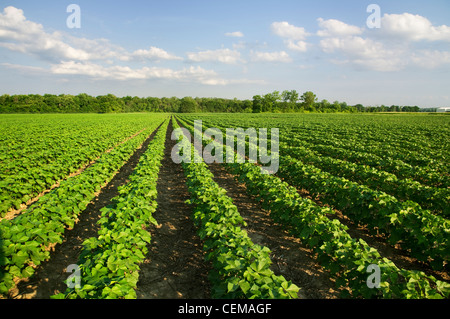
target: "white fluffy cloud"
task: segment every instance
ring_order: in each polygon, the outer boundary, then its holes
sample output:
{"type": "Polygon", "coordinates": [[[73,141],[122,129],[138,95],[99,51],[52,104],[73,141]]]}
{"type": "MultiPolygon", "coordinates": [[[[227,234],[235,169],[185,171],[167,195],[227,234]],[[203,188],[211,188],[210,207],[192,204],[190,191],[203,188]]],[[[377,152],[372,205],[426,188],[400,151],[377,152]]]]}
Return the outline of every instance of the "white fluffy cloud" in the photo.
{"type": "Polygon", "coordinates": [[[333,19],[325,20],[319,17],[318,22],[320,28],[322,29],[317,32],[317,35],[322,37],[339,36],[344,36],[359,35],[363,33],[363,29],[356,26],[349,25],[341,21],[333,19]]]}
{"type": "Polygon", "coordinates": [[[424,68],[432,69],[435,68],[440,67],[443,65],[450,65],[450,51],[426,50],[421,50],[411,54],[411,60],[414,64],[424,68]]]}
{"type": "Polygon", "coordinates": [[[141,61],[148,60],[152,61],[167,60],[183,60],[182,58],[175,55],[171,54],[164,50],[163,49],[152,46],[147,50],[143,49],[139,49],[123,57],[122,60],[126,61],[131,60],[136,60],[141,61]]]}
{"type": "Polygon", "coordinates": [[[241,61],[241,53],[235,50],[225,49],[219,49],[217,50],[209,50],[197,52],[188,52],[187,55],[189,61],[196,62],[218,62],[228,64],[235,64],[241,61]]]}
{"type": "Polygon", "coordinates": [[[0,65],[7,68],[16,70],[20,72],[23,72],[27,74],[40,74],[49,73],[49,71],[44,68],[40,67],[28,66],[18,64],[4,63],[0,63],[0,65]]]}
{"type": "Polygon", "coordinates": [[[318,19],[320,29],[316,34],[322,38],[318,44],[324,52],[332,56],[331,61],[337,64],[349,64],[360,68],[385,72],[402,70],[409,67],[435,68],[444,65],[450,65],[449,52],[426,49],[419,49],[411,45],[411,42],[423,40],[431,41],[447,41],[449,28],[445,26],[434,27],[429,20],[421,16],[405,13],[400,15],[393,15],[385,14],[382,19],[381,28],[370,32],[366,29],[344,23],[344,22],[332,19],[328,20],[318,19]]]}
{"type": "Polygon", "coordinates": [[[285,38],[293,40],[303,40],[309,35],[303,27],[299,27],[292,25],[285,21],[281,22],[276,22],[272,23],[271,28],[272,32],[277,35],[283,38],[285,38]]]}
{"type": "Polygon", "coordinates": [[[79,38],[71,36],[58,32],[49,33],[45,31],[42,25],[26,19],[23,10],[8,5],[0,15],[0,46],[10,50],[36,56],[44,60],[55,62],[63,60],[86,61],[116,59],[123,61],[140,60],[178,60],[182,59],[159,48],[151,47],[147,50],[141,49],[135,51],[131,53],[119,46],[112,45],[107,39],[94,39],[79,38]]]}
{"type": "Polygon", "coordinates": [[[0,11],[0,48],[33,56],[47,63],[47,67],[22,66],[17,64],[1,63],[2,67],[36,73],[56,74],[63,76],[84,76],[92,79],[137,80],[156,79],[186,81],[208,85],[223,85],[254,82],[245,79],[235,80],[221,78],[215,71],[196,66],[187,67],[182,63],[178,69],[162,67],[165,61],[184,61],[191,64],[210,62],[230,65],[265,62],[272,63],[290,63],[297,62],[290,55],[292,51],[305,53],[311,48],[321,49],[323,53],[332,63],[381,72],[399,71],[412,66],[431,69],[450,65],[450,27],[445,25],[435,26],[427,18],[407,13],[399,14],[384,14],[381,23],[381,29],[370,30],[364,27],[352,25],[335,19],[317,19],[317,32],[309,33],[303,27],[293,25],[285,21],[273,22],[270,26],[271,32],[282,39],[285,48],[272,48],[269,44],[250,40],[245,42],[241,38],[245,37],[241,31],[227,32],[225,36],[238,39],[231,49],[225,48],[195,52],[187,52],[183,58],[156,46],[148,46],[130,51],[105,39],[91,39],[75,37],[64,32],[48,32],[41,24],[28,20],[21,9],[10,6],[0,11]]]}
{"type": "Polygon", "coordinates": [[[281,22],[275,22],[271,24],[271,29],[274,34],[282,38],[284,38],[284,42],[288,49],[301,52],[306,52],[308,48],[308,44],[305,40],[309,34],[303,27],[299,27],[292,25],[285,21],[281,22]]]}
{"type": "Polygon", "coordinates": [[[307,51],[309,46],[307,42],[303,41],[285,40],[285,44],[288,49],[295,51],[301,52],[305,52],[307,51]]]}
{"type": "Polygon", "coordinates": [[[0,46],[4,47],[10,50],[30,54],[37,55],[46,60],[54,60],[55,57],[68,59],[87,60],[90,58],[90,54],[84,50],[75,48],[69,45],[63,41],[61,33],[58,32],[50,33],[45,32],[42,25],[27,20],[24,15],[22,10],[10,6],[3,9],[3,13],[0,13],[0,46]]]}
{"type": "Polygon", "coordinates": [[[251,55],[251,60],[255,62],[278,62],[287,63],[292,62],[292,60],[288,53],[284,51],[276,52],[268,52],[252,51],[250,55],[251,55]]]}
{"type": "Polygon", "coordinates": [[[241,31],[234,31],[236,32],[231,32],[225,33],[225,36],[230,37],[236,37],[240,38],[245,36],[244,35],[241,31]]]}
{"type": "Polygon", "coordinates": [[[446,25],[437,26],[433,26],[431,22],[425,17],[408,13],[401,14],[385,14],[381,21],[381,28],[380,30],[383,35],[387,35],[414,41],[426,40],[431,41],[450,41],[450,27],[446,25]]]}
{"type": "MultiPolygon", "coordinates": [[[[86,76],[96,80],[115,80],[119,81],[134,80],[173,80],[182,82],[197,83],[210,86],[217,86],[233,84],[264,84],[265,82],[261,80],[235,79],[226,79],[220,78],[216,72],[212,70],[207,70],[198,66],[194,66],[186,67],[180,70],[174,70],[170,68],[154,67],[143,67],[138,69],[134,69],[127,66],[110,66],[106,67],[101,65],[90,62],[83,62],[67,61],[52,66],[50,72],[54,74],[63,75],[73,75],[86,76]]],[[[11,68],[22,68],[22,66],[8,65],[4,66],[11,68]]]]}
{"type": "Polygon", "coordinates": [[[338,53],[342,55],[344,60],[339,60],[342,62],[355,64],[360,68],[370,69],[378,71],[396,71],[401,69],[404,67],[404,63],[398,50],[386,48],[384,44],[370,39],[357,36],[349,36],[345,37],[332,37],[326,38],[320,41],[320,45],[323,51],[329,54],[334,53],[338,53]]]}
{"type": "Polygon", "coordinates": [[[120,66],[118,65],[106,67],[102,65],[89,62],[64,61],[51,67],[51,72],[54,74],[65,75],[76,75],[87,76],[96,79],[132,80],[147,79],[185,80],[194,81],[204,84],[215,85],[223,83],[214,71],[192,66],[188,68],[184,68],[180,70],[174,70],[169,68],[155,67],[143,67],[138,69],[134,69],[128,66],[120,66]]]}
{"type": "MultiPolygon", "coordinates": [[[[0,46],[13,51],[36,56],[42,60],[50,62],[49,68],[25,66],[15,64],[1,63],[5,67],[30,72],[28,71],[66,76],[83,76],[97,80],[129,80],[156,79],[186,81],[210,85],[225,85],[234,81],[220,78],[215,71],[193,66],[176,70],[171,68],[157,67],[133,67],[120,64],[128,62],[136,62],[172,60],[182,60],[184,59],[152,45],[147,49],[140,49],[130,52],[119,46],[111,44],[109,40],[103,39],[93,39],[79,38],[58,32],[49,33],[45,31],[42,25],[26,19],[23,10],[10,6],[0,12],[0,46]]],[[[190,58],[201,60],[215,59],[224,63],[234,63],[241,57],[237,51],[225,50],[204,52],[190,58]]]]}

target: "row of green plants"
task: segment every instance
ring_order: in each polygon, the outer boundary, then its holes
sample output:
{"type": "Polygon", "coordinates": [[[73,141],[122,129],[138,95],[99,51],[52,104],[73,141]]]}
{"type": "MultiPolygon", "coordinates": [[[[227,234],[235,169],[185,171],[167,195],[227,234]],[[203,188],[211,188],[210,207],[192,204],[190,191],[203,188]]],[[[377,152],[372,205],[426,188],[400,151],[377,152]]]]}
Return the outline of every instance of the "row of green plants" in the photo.
{"type": "MultiPolygon", "coordinates": [[[[449,152],[443,147],[435,148],[437,147],[421,142],[419,137],[413,135],[417,135],[417,129],[410,129],[410,135],[414,136],[414,139],[410,141],[402,136],[390,136],[381,130],[373,132],[369,135],[364,128],[354,129],[349,132],[342,133],[339,129],[334,131],[328,127],[315,127],[312,135],[311,130],[303,128],[295,128],[284,130],[284,134],[291,137],[315,144],[321,144],[334,146],[364,153],[370,153],[378,156],[382,158],[388,158],[399,161],[412,166],[427,167],[428,171],[449,172],[449,167],[441,160],[449,152]]],[[[427,139],[437,139],[433,136],[428,136],[427,139]]],[[[398,133],[407,133],[403,130],[399,130],[398,133]]]]}
{"type": "Polygon", "coordinates": [[[326,203],[340,210],[355,222],[366,225],[374,232],[379,231],[385,235],[389,243],[393,245],[399,243],[404,250],[410,250],[410,255],[420,261],[429,262],[434,269],[439,270],[443,269],[444,265],[450,261],[450,249],[449,245],[450,221],[440,216],[434,215],[429,211],[421,208],[417,203],[410,201],[400,202],[394,197],[383,192],[374,190],[366,186],[355,183],[344,178],[338,177],[285,155],[280,157],[280,168],[277,175],[286,179],[291,185],[308,190],[312,194],[320,198],[321,202],[326,203]]]}
{"type": "Polygon", "coordinates": [[[416,166],[406,163],[401,160],[389,157],[382,157],[367,151],[363,152],[348,148],[342,148],[338,142],[332,145],[311,141],[307,142],[294,136],[290,136],[286,139],[284,135],[280,140],[287,143],[292,146],[304,146],[324,156],[328,156],[359,164],[373,167],[396,175],[400,179],[413,179],[427,186],[446,188],[450,187],[450,180],[448,174],[443,173],[438,171],[433,167],[423,165],[421,166],[416,166]]]}
{"type": "Polygon", "coordinates": [[[22,214],[11,220],[1,220],[0,225],[0,294],[7,294],[9,290],[15,286],[15,278],[27,278],[33,275],[36,267],[50,258],[50,250],[53,245],[62,243],[65,230],[73,228],[80,215],[103,185],[107,184],[135,151],[161,123],[157,120],[148,123],[148,128],[140,134],[102,155],[94,164],[90,166],[81,174],[62,181],[59,187],[46,194],[35,203],[27,208],[22,214]]]}
{"type": "MultiPolygon", "coordinates": [[[[189,149],[194,160],[189,163],[182,163],[187,179],[187,185],[191,195],[190,204],[194,206],[193,220],[198,229],[198,235],[203,240],[206,259],[211,262],[212,268],[209,274],[209,278],[212,284],[212,298],[243,299],[284,299],[297,298],[299,288],[281,276],[275,275],[271,269],[270,250],[253,243],[243,228],[246,224],[231,199],[226,193],[213,179],[214,175],[209,171],[208,167],[200,157],[191,142],[180,134],[178,138],[178,146],[185,150],[189,149]]],[[[178,124],[174,121],[174,128],[179,128],[178,124]]]]}
{"type": "Polygon", "coordinates": [[[293,146],[301,146],[313,150],[322,155],[373,167],[394,174],[400,179],[413,179],[427,186],[447,188],[450,184],[449,176],[450,172],[445,160],[449,156],[447,142],[445,123],[437,122],[421,117],[403,117],[395,118],[389,117],[357,116],[337,116],[329,115],[325,116],[313,115],[296,118],[294,115],[289,118],[279,115],[256,117],[210,116],[201,114],[196,116],[192,115],[183,115],[187,120],[202,119],[207,126],[214,127],[240,127],[244,128],[253,127],[276,127],[280,129],[280,141],[293,146]],[[409,149],[405,146],[399,147],[405,141],[409,141],[409,149]]]}
{"type": "Polygon", "coordinates": [[[301,116],[291,115],[287,117],[279,114],[275,114],[258,117],[248,115],[239,117],[231,115],[223,116],[218,115],[214,117],[202,114],[198,117],[221,123],[225,122],[230,127],[245,125],[256,127],[267,125],[271,127],[277,127],[286,135],[319,144],[333,145],[337,143],[342,147],[354,150],[358,148],[361,152],[367,152],[384,157],[400,160],[415,166],[427,166],[431,170],[438,170],[444,172],[450,172],[444,160],[449,154],[447,149],[450,145],[447,137],[449,132],[448,119],[444,118],[439,119],[420,116],[398,116],[381,115],[374,116],[360,115],[356,116],[348,115],[318,115],[312,114],[301,116]]]}
{"type": "Polygon", "coordinates": [[[112,148],[134,134],[144,129],[148,121],[148,117],[139,118],[132,115],[128,115],[120,118],[109,115],[103,118],[98,115],[68,115],[64,118],[60,115],[50,115],[31,120],[28,116],[10,115],[0,130],[4,134],[0,144],[0,219],[11,209],[18,209],[36,196],[95,160],[104,152],[112,148]]]}
{"type": "Polygon", "coordinates": [[[371,247],[364,240],[352,238],[347,231],[347,227],[343,225],[337,220],[328,218],[333,211],[325,207],[321,207],[310,201],[299,196],[297,190],[273,175],[262,175],[259,168],[250,164],[242,164],[233,166],[233,172],[239,175],[240,180],[245,183],[248,190],[263,202],[266,208],[270,210],[275,221],[288,226],[293,234],[301,239],[314,251],[320,264],[330,271],[331,275],[336,278],[336,285],[350,288],[350,296],[368,298],[378,297],[385,298],[404,298],[408,299],[423,298],[448,298],[450,294],[450,285],[444,282],[439,281],[423,272],[400,269],[392,261],[382,257],[377,250],[371,247]],[[380,287],[376,289],[370,288],[367,283],[369,265],[377,265],[380,269],[380,287]]]}
{"type": "MultiPolygon", "coordinates": [[[[304,188],[324,202],[340,210],[354,221],[363,224],[367,224],[371,230],[378,230],[387,236],[390,244],[400,243],[405,250],[409,250],[412,257],[430,264],[434,269],[439,270],[448,265],[450,258],[449,238],[450,228],[450,221],[423,208],[418,204],[410,200],[400,201],[393,196],[387,194],[383,191],[374,190],[365,185],[361,185],[344,178],[334,175],[340,171],[342,167],[331,173],[325,172],[314,166],[305,164],[285,154],[279,156],[280,166],[277,174],[296,187],[304,188]]],[[[448,203],[448,191],[441,200],[448,203]]],[[[286,144],[282,144],[281,152],[286,153],[286,144]]],[[[356,173],[350,169],[349,174],[356,173]]],[[[246,142],[248,150],[250,144],[246,142]]],[[[443,188],[440,194],[445,193],[443,188]]]]}
{"type": "Polygon", "coordinates": [[[83,242],[83,247],[78,261],[80,281],[78,287],[72,285],[63,293],[53,296],[54,299],[117,299],[121,298],[130,299],[136,299],[136,288],[139,277],[140,265],[143,261],[148,251],[147,245],[151,243],[151,234],[145,229],[152,224],[158,224],[152,215],[157,210],[157,184],[161,162],[164,156],[166,135],[169,121],[165,121],[149,145],[147,150],[141,157],[137,166],[129,178],[130,182],[118,188],[119,195],[112,199],[111,204],[101,209],[101,217],[98,222],[99,227],[98,236],[89,238],[83,242]]]}
{"type": "Polygon", "coordinates": [[[312,150],[302,146],[291,146],[286,143],[281,143],[280,148],[283,153],[300,160],[305,164],[314,166],[333,175],[343,177],[360,184],[366,185],[372,189],[381,191],[394,196],[401,201],[410,200],[416,202],[422,207],[430,210],[445,217],[450,217],[450,189],[427,186],[423,185],[418,182],[411,179],[400,179],[394,174],[379,170],[366,165],[362,165],[342,160],[327,156],[321,156],[312,150]]]}
{"type": "MultiPolygon", "coordinates": [[[[287,228],[313,251],[318,261],[336,280],[337,287],[347,287],[343,291],[343,295],[359,298],[404,298],[408,299],[421,298],[448,298],[450,294],[450,285],[422,272],[402,269],[398,268],[392,261],[381,256],[377,250],[371,247],[364,240],[352,238],[347,231],[348,228],[336,219],[329,219],[335,213],[331,208],[319,206],[312,201],[299,195],[296,189],[276,176],[262,173],[259,166],[251,163],[238,164],[237,160],[238,154],[236,154],[236,162],[225,164],[236,177],[246,185],[248,191],[263,203],[264,208],[269,209],[273,219],[287,228]],[[380,270],[380,280],[378,288],[370,288],[367,282],[369,275],[367,271],[371,265],[377,265],[380,270]]],[[[214,141],[204,141],[206,143],[217,143],[214,141]]],[[[216,147],[227,147],[222,145],[216,147]]]]}

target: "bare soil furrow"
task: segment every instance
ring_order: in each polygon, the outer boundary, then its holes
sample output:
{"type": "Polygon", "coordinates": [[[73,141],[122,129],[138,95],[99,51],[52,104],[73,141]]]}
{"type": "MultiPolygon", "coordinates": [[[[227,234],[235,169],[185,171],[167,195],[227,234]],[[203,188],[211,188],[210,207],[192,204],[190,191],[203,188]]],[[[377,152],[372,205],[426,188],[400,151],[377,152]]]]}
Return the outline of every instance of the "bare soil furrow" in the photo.
{"type": "Polygon", "coordinates": [[[232,198],[240,213],[249,227],[245,228],[249,236],[255,244],[268,247],[271,251],[272,269],[276,275],[282,275],[288,280],[300,287],[300,297],[306,299],[331,299],[338,298],[339,291],[335,287],[334,280],[329,277],[327,273],[316,261],[310,249],[306,248],[299,239],[292,236],[280,225],[274,222],[270,216],[270,212],[262,208],[260,204],[257,200],[247,193],[245,185],[238,182],[232,174],[228,173],[222,165],[218,164],[212,164],[208,166],[214,175],[214,180],[223,188],[227,191],[227,195],[232,198]]]}
{"type": "Polygon", "coordinates": [[[203,245],[196,233],[196,229],[191,219],[192,209],[185,201],[190,199],[182,167],[171,160],[171,151],[176,142],[171,140],[172,125],[169,124],[166,140],[165,156],[162,162],[157,187],[158,195],[157,199],[158,207],[153,215],[159,226],[149,228],[152,240],[148,247],[149,251],[146,259],[141,267],[137,289],[137,299],[207,299],[210,295],[210,286],[207,276],[210,268],[209,263],[204,261],[203,245]]]}
{"type": "Polygon", "coordinates": [[[271,259],[273,263],[271,268],[274,273],[278,275],[283,275],[286,279],[291,281],[301,289],[299,293],[300,298],[305,299],[331,299],[338,298],[339,290],[336,290],[334,280],[330,278],[313,256],[312,251],[304,246],[300,240],[290,235],[282,226],[275,223],[270,216],[270,212],[262,208],[259,202],[253,196],[249,195],[244,184],[237,181],[234,175],[230,174],[222,164],[215,163],[207,165],[214,175],[214,179],[219,186],[227,191],[227,195],[231,198],[247,224],[246,230],[249,236],[255,244],[268,247],[271,251],[271,259]]]}

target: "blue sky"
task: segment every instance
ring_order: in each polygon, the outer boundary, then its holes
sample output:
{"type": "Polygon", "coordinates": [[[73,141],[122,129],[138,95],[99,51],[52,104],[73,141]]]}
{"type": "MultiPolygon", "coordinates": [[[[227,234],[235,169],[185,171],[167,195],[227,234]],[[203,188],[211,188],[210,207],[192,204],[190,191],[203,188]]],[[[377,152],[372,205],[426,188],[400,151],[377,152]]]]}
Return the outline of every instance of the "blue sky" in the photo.
{"type": "Polygon", "coordinates": [[[255,95],[284,90],[314,91],[319,99],[344,101],[350,104],[379,105],[417,105],[423,107],[450,106],[450,0],[415,1],[351,1],[251,1],[247,0],[233,1],[153,1],[55,0],[25,1],[2,1],[0,8],[0,94],[74,94],[85,93],[96,96],[105,94],[168,97],[172,96],[215,97],[250,99],[255,95]],[[79,5],[81,28],[68,28],[67,19],[71,14],[65,10],[71,3],[79,5]],[[369,4],[376,4],[380,9],[380,28],[369,28],[367,20],[374,11],[366,12],[369,4]]]}

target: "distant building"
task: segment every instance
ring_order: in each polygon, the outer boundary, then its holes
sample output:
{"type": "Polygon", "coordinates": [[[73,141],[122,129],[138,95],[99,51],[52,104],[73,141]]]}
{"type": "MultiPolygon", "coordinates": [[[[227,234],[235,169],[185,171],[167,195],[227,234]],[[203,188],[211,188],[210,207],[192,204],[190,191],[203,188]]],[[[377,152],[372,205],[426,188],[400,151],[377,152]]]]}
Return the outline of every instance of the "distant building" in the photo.
{"type": "Polygon", "coordinates": [[[437,112],[442,113],[450,113],[450,107],[440,107],[442,108],[438,108],[437,111],[437,112]]]}

